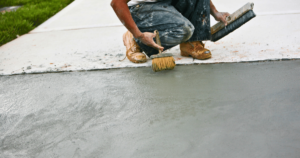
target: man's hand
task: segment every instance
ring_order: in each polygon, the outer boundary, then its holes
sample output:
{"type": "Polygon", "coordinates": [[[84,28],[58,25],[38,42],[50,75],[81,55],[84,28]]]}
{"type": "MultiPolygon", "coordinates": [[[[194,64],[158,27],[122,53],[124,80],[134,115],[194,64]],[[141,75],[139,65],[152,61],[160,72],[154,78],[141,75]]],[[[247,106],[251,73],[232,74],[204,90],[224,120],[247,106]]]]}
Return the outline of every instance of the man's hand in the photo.
{"type": "Polygon", "coordinates": [[[164,47],[160,46],[154,42],[155,41],[152,39],[156,37],[156,33],[145,32],[143,33],[137,37],[140,41],[141,39],[141,42],[148,46],[158,49],[161,49],[159,50],[163,51],[164,47]]]}
{"type": "Polygon", "coordinates": [[[128,7],[127,4],[130,0],[112,0],[111,5],[114,10],[116,14],[120,20],[128,30],[132,33],[134,37],[140,39],[142,43],[143,43],[148,46],[158,49],[162,50],[165,49],[154,42],[153,38],[155,38],[156,34],[148,32],[142,33],[138,28],[132,17],[128,7]]]}
{"type": "Polygon", "coordinates": [[[229,13],[225,12],[218,12],[213,3],[212,2],[211,0],[210,3],[210,13],[215,19],[215,20],[223,22],[225,25],[226,26],[227,26],[227,22],[226,17],[230,15],[229,13]]]}
{"type": "Polygon", "coordinates": [[[217,12],[215,13],[214,13],[213,17],[214,17],[216,21],[220,21],[224,23],[225,25],[226,26],[227,26],[227,22],[226,17],[230,15],[229,13],[225,12],[217,12]]]}

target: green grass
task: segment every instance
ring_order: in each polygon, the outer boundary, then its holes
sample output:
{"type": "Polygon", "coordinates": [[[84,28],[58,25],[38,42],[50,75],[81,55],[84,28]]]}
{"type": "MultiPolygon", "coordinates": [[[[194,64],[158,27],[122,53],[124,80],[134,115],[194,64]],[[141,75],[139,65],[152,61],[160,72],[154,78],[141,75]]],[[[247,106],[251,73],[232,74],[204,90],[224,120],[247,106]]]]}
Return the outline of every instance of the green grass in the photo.
{"type": "Polygon", "coordinates": [[[29,32],[38,26],[61,10],[69,4],[75,0],[0,0],[0,8],[8,6],[16,6],[21,5],[23,6],[14,12],[8,12],[4,14],[0,14],[0,46],[17,38],[17,35],[21,35],[25,34],[29,32]]]}

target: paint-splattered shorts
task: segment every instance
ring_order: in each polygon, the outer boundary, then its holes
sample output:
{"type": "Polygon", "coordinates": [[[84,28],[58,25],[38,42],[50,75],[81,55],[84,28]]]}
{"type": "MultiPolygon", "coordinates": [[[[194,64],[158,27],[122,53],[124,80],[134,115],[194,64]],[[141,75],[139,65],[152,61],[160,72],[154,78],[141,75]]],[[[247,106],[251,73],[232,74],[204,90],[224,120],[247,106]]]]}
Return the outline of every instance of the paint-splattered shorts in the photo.
{"type": "MultiPolygon", "coordinates": [[[[198,41],[209,40],[211,35],[210,30],[210,17],[209,19],[210,11],[210,0],[163,0],[153,3],[144,3],[129,7],[133,19],[137,25],[141,32],[154,32],[154,30],[158,30],[160,34],[161,43],[165,50],[169,49],[183,42],[190,41],[198,41]]],[[[156,49],[145,45],[140,40],[136,39],[137,43],[148,56],[159,53],[156,49]]]]}

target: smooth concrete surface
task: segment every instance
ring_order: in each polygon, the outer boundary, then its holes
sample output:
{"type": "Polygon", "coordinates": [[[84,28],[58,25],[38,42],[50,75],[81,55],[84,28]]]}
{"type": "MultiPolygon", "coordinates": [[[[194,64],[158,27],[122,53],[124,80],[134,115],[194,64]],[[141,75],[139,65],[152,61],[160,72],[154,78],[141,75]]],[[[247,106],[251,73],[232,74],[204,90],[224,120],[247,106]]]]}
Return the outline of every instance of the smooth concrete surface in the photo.
{"type": "MultiPolygon", "coordinates": [[[[124,58],[126,50],[122,40],[122,35],[126,31],[125,27],[116,24],[118,20],[109,4],[109,0],[98,1],[94,0],[76,0],[60,12],[30,33],[20,37],[15,40],[0,47],[0,75],[8,75],[32,73],[60,72],[67,71],[92,70],[132,67],[151,67],[151,60],[143,64],[133,64],[127,59],[121,62],[119,60],[124,58]]],[[[300,1],[294,0],[281,1],[277,0],[273,1],[269,0],[261,1],[256,0],[254,9],[258,16],[232,33],[216,43],[207,42],[206,45],[212,52],[212,58],[208,60],[194,60],[191,58],[181,57],[179,47],[175,47],[167,52],[174,54],[176,64],[180,65],[202,63],[252,62],[257,61],[300,59],[300,34],[299,25],[300,13],[296,10],[299,5],[300,1]]],[[[246,3],[244,0],[240,1],[234,0],[224,1],[216,0],[214,3],[220,11],[225,11],[232,12],[246,3]]]]}
{"type": "MultiPolygon", "coordinates": [[[[121,62],[119,60],[124,58],[126,50],[122,40],[122,34],[127,30],[123,27],[103,28],[98,28],[74,30],[47,32],[24,35],[12,42],[0,47],[0,75],[6,75],[28,73],[38,73],[67,71],[90,70],[131,67],[151,67],[151,60],[143,64],[136,64],[132,63],[127,59],[121,62]]],[[[208,60],[195,60],[180,56],[180,51],[178,46],[167,52],[173,53],[177,64],[212,63],[235,62],[243,62],[271,60],[294,59],[300,59],[300,31],[298,26],[300,17],[300,14],[293,14],[289,15],[259,16],[223,39],[215,43],[209,42],[205,43],[212,53],[212,58],[208,60]],[[277,23],[276,27],[273,26],[277,23]]]]}
{"type": "Polygon", "coordinates": [[[39,158],[51,157],[64,158],[68,157],[105,158],[145,158],[153,157],[180,158],[185,157],[196,158],[254,158],[299,158],[300,154],[300,96],[300,61],[282,61],[276,62],[239,63],[180,66],[171,71],[153,73],[150,68],[130,68],[100,71],[53,73],[32,75],[0,76],[0,148],[1,158],[20,157],[24,158],[35,157],[39,158]]]}
{"type": "Polygon", "coordinates": [[[270,60],[287,59],[299,59],[300,55],[300,31],[298,27],[296,27],[298,24],[297,19],[300,19],[300,14],[293,14],[289,15],[281,15],[263,16],[259,16],[255,18],[250,22],[246,24],[227,36],[220,40],[214,43],[212,42],[207,42],[206,46],[210,49],[213,55],[212,59],[203,61],[199,60],[193,61],[196,63],[208,63],[227,62],[254,61],[270,60]]]}
{"type": "Polygon", "coordinates": [[[114,12],[110,5],[111,0],[76,0],[60,12],[51,18],[46,22],[31,32],[34,33],[40,32],[60,30],[77,29],[88,28],[99,27],[116,26],[114,25],[120,26],[122,25],[120,21],[114,12]]]}
{"type": "MultiPolygon", "coordinates": [[[[43,24],[36,29],[32,31],[34,33],[39,32],[59,30],[74,29],[88,28],[97,27],[105,27],[109,26],[122,25],[121,23],[110,6],[111,0],[75,0],[72,4],[52,18],[47,22],[43,24]]],[[[300,1],[296,0],[288,0],[284,1],[280,0],[251,0],[253,1],[245,0],[226,0],[228,1],[220,0],[212,0],[219,11],[224,11],[232,13],[245,4],[249,2],[255,3],[255,12],[259,15],[270,15],[278,13],[283,14],[296,13],[300,13],[299,5],[300,7],[300,1]]],[[[212,17],[212,24],[216,23],[212,17]]]]}

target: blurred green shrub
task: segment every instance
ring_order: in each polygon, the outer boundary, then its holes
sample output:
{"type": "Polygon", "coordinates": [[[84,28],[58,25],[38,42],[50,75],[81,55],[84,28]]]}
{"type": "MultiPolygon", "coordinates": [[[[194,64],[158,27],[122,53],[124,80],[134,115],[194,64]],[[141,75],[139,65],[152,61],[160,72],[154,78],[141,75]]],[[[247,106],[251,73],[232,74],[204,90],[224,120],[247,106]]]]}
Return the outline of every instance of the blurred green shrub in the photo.
{"type": "Polygon", "coordinates": [[[22,5],[22,7],[17,10],[12,12],[0,13],[0,46],[18,37],[16,36],[25,34],[29,32],[41,24],[61,10],[69,4],[75,0],[0,0],[0,8],[8,6],[15,6],[22,5]]]}

